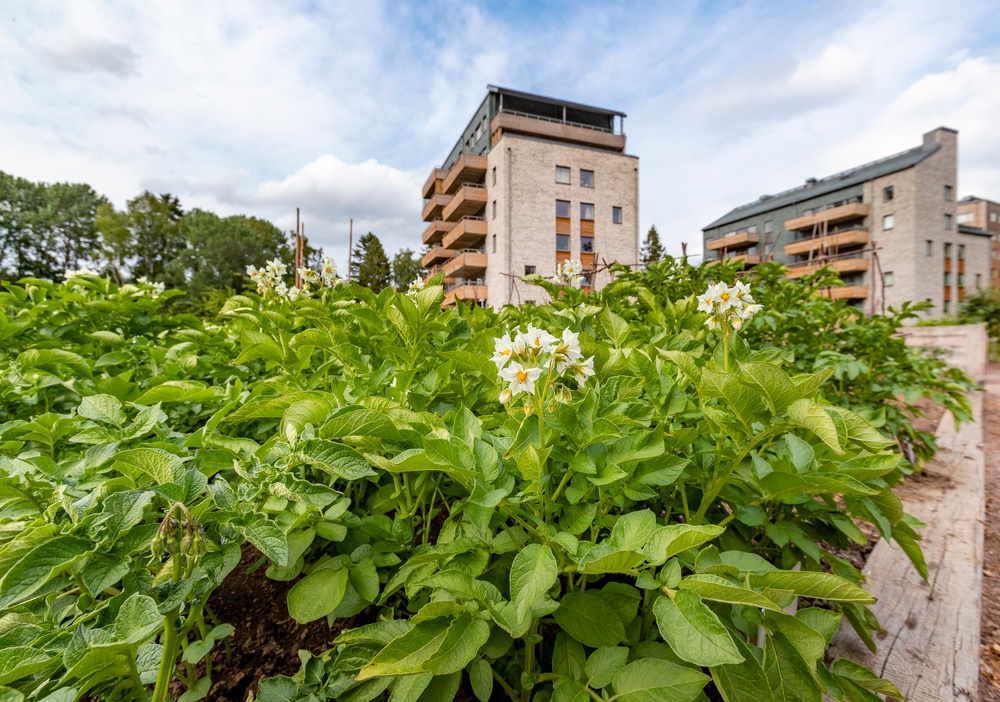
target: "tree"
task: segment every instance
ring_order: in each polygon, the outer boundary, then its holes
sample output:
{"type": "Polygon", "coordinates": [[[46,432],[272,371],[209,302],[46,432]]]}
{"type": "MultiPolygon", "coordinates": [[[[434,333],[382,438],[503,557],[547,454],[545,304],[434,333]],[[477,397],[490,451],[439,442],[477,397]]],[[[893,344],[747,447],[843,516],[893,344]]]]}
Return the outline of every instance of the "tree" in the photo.
{"type": "Polygon", "coordinates": [[[126,214],[115,209],[110,203],[104,202],[97,207],[95,215],[95,226],[100,236],[101,244],[101,258],[106,262],[108,270],[119,283],[124,282],[125,278],[128,259],[132,252],[132,234],[129,229],[126,214]]]}
{"type": "Polygon", "coordinates": [[[184,282],[183,259],[182,253],[188,247],[183,222],[183,211],[177,198],[168,194],[156,195],[146,191],[127,203],[127,226],[131,233],[131,241],[135,258],[132,274],[136,277],[145,276],[153,280],[179,285],[184,282]]]}
{"type": "Polygon", "coordinates": [[[293,257],[282,230],[267,221],[240,215],[223,218],[205,210],[195,209],[185,214],[183,224],[189,246],[184,252],[184,266],[189,292],[197,296],[213,289],[226,289],[241,292],[246,285],[246,265],[262,266],[265,260],[276,258],[289,263],[293,257]]]}
{"type": "Polygon", "coordinates": [[[377,236],[370,232],[360,238],[352,253],[351,274],[352,281],[378,292],[389,286],[391,277],[390,264],[383,247],[377,236]]]}
{"type": "Polygon", "coordinates": [[[419,259],[409,248],[398,251],[393,258],[391,266],[393,282],[397,290],[406,290],[416,278],[422,278],[424,270],[419,259]]]}
{"type": "Polygon", "coordinates": [[[642,247],[642,263],[648,263],[660,261],[664,258],[665,251],[662,245],[655,225],[651,225],[642,247]]]}

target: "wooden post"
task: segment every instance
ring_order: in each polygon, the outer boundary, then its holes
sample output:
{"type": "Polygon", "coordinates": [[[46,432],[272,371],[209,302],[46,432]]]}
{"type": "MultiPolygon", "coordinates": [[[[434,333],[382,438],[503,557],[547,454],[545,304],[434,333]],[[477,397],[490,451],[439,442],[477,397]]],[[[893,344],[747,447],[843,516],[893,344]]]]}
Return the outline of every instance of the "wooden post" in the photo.
{"type": "Polygon", "coordinates": [[[294,261],[295,275],[295,287],[301,289],[302,285],[301,276],[298,269],[301,268],[302,238],[301,231],[300,208],[296,207],[296,244],[294,261]]]}
{"type": "Polygon", "coordinates": [[[349,225],[349,245],[347,261],[347,271],[346,278],[348,285],[351,281],[351,268],[352,262],[353,240],[353,218],[351,218],[349,225]]]}

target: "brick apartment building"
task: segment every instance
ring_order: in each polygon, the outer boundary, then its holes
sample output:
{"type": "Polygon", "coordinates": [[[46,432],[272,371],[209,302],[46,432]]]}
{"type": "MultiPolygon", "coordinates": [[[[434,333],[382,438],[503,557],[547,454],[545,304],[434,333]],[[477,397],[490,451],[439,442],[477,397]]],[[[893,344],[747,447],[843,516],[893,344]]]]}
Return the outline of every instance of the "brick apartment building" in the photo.
{"type": "Polygon", "coordinates": [[[968,289],[990,285],[991,246],[988,232],[957,222],[957,131],[942,127],[925,134],[921,146],[821,179],[809,178],[804,185],[742,205],[703,228],[705,260],[740,259],[747,268],[769,259],[789,266],[788,277],[799,278],[827,264],[839,272],[845,286],[824,291],[835,298],[845,299],[868,313],[877,313],[908,300],[930,302],[935,306],[924,315],[930,319],[953,315],[968,289]]]}
{"type": "Polygon", "coordinates": [[[960,226],[980,229],[988,233],[992,240],[991,265],[991,272],[990,279],[992,288],[1000,291],[1000,203],[972,196],[960,199],[956,207],[956,221],[960,226]]]}
{"type": "Polygon", "coordinates": [[[605,266],[615,261],[631,264],[638,262],[638,158],[625,154],[624,113],[490,86],[486,96],[441,167],[433,170],[423,186],[423,220],[428,223],[421,240],[428,248],[421,261],[431,275],[445,271],[446,304],[461,300],[498,308],[506,304],[541,303],[548,299],[541,288],[518,281],[518,277],[535,272],[551,280],[560,261],[581,260],[586,274],[584,286],[598,289],[611,280],[605,266]]]}

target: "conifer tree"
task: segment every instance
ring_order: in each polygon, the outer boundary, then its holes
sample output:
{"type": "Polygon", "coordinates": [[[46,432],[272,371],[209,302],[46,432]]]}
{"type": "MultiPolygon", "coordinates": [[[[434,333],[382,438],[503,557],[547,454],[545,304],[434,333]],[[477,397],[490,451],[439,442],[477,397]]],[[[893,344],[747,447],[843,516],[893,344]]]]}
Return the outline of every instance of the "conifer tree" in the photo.
{"type": "Polygon", "coordinates": [[[390,285],[391,279],[390,264],[383,246],[377,236],[370,232],[360,238],[352,253],[351,274],[351,281],[379,292],[390,285]]]}
{"type": "Polygon", "coordinates": [[[662,260],[665,254],[665,251],[662,245],[655,225],[652,225],[648,232],[642,247],[642,263],[649,263],[662,260]]]}

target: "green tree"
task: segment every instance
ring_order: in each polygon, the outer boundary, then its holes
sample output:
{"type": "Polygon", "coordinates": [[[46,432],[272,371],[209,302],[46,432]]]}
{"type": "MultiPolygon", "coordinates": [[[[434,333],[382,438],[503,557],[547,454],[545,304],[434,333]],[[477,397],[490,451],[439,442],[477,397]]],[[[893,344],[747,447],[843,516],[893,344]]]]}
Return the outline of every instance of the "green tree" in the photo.
{"type": "Polygon", "coordinates": [[[261,266],[264,261],[276,258],[290,263],[292,253],[281,230],[265,220],[240,215],[221,218],[212,212],[196,209],[185,214],[183,224],[189,246],[184,252],[184,264],[189,292],[199,297],[210,290],[229,289],[238,292],[243,290],[246,280],[246,265],[261,266]]]}
{"type": "Polygon", "coordinates": [[[960,319],[985,323],[989,337],[995,340],[1000,338],[1000,292],[991,288],[977,289],[973,294],[967,297],[960,310],[960,319]]]}
{"type": "Polygon", "coordinates": [[[398,290],[406,290],[415,279],[423,277],[424,270],[419,259],[410,249],[406,248],[397,252],[393,258],[391,266],[392,270],[392,279],[394,284],[398,290]]]}
{"type": "Polygon", "coordinates": [[[391,279],[390,264],[380,240],[373,233],[369,232],[360,238],[352,253],[351,274],[352,281],[378,292],[389,286],[391,279]]]}
{"type": "Polygon", "coordinates": [[[146,191],[128,202],[126,221],[131,234],[133,260],[132,273],[135,277],[146,276],[152,279],[180,286],[184,281],[183,260],[187,242],[184,226],[183,211],[177,198],[168,194],[156,195],[146,191]]]}
{"type": "Polygon", "coordinates": [[[126,214],[117,210],[110,203],[104,202],[97,207],[95,215],[95,226],[100,236],[101,248],[101,257],[115,280],[120,283],[124,281],[128,260],[132,252],[132,233],[129,228],[126,214]]]}
{"type": "Polygon", "coordinates": [[[662,245],[655,225],[652,225],[647,234],[642,247],[642,263],[648,263],[660,261],[664,258],[665,251],[662,245]]]}

